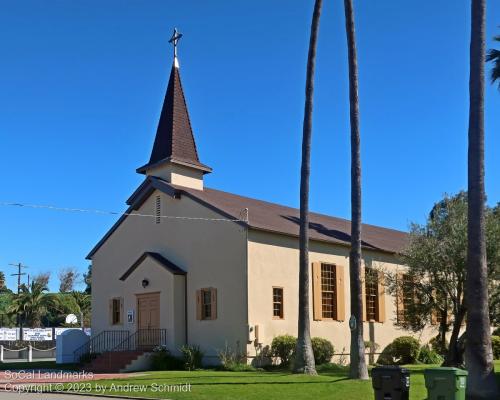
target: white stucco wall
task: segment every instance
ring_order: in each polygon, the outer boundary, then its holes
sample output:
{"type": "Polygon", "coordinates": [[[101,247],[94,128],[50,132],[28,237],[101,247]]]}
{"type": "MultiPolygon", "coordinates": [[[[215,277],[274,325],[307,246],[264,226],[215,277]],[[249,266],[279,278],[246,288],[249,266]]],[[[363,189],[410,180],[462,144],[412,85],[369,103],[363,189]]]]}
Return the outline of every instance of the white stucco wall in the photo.
{"type": "MultiPolygon", "coordinates": [[[[259,325],[261,340],[264,345],[271,344],[273,337],[283,334],[297,335],[298,305],[299,255],[297,238],[250,229],[249,234],[249,266],[249,326],[259,325]],[[284,287],[284,320],[273,319],[272,308],[272,286],[284,287]]],[[[321,321],[313,321],[312,294],[312,282],[310,287],[311,321],[311,335],[328,339],[333,343],[336,353],[340,353],[343,348],[348,355],[350,344],[350,331],[348,324],[350,313],[349,264],[349,251],[348,247],[313,241],[310,244],[310,263],[317,261],[334,263],[344,267],[344,276],[345,310],[346,320],[342,322],[325,320],[321,321]]],[[[395,325],[396,315],[395,298],[385,293],[385,323],[374,322],[375,340],[380,346],[380,351],[396,337],[406,335],[414,336],[424,343],[437,334],[437,327],[426,329],[421,336],[401,329],[395,325]]],[[[363,251],[363,259],[371,262],[374,267],[390,271],[405,268],[400,266],[394,256],[378,252],[363,251]]],[[[365,340],[369,340],[369,323],[365,322],[364,327],[365,340]]],[[[248,345],[249,354],[256,354],[253,345],[248,345]]]]}
{"type": "MultiPolygon", "coordinates": [[[[93,335],[105,329],[124,329],[120,326],[109,326],[108,298],[120,296],[125,298],[124,310],[125,316],[128,309],[135,309],[135,293],[161,291],[161,327],[168,329],[168,337],[172,339],[170,343],[174,350],[184,342],[184,321],[183,314],[184,294],[180,289],[172,291],[173,287],[183,286],[173,281],[183,279],[183,276],[173,276],[147,259],[124,283],[118,279],[145,251],[157,252],[187,272],[187,332],[189,344],[199,344],[209,358],[216,356],[216,350],[224,347],[226,341],[233,345],[238,341],[245,343],[247,332],[246,229],[232,222],[192,221],[173,219],[162,219],[160,224],[156,224],[153,218],[129,216],[116,230],[93,256],[92,321],[93,335]],[[217,287],[218,307],[216,320],[206,321],[196,321],[196,290],[205,287],[217,287]],[[150,281],[150,287],[142,289],[141,282],[146,276],[150,281]]],[[[184,196],[176,200],[156,190],[136,212],[148,214],[154,213],[156,195],[161,195],[162,215],[217,218],[222,216],[184,196]]],[[[133,325],[131,331],[137,328],[133,325]]]]}

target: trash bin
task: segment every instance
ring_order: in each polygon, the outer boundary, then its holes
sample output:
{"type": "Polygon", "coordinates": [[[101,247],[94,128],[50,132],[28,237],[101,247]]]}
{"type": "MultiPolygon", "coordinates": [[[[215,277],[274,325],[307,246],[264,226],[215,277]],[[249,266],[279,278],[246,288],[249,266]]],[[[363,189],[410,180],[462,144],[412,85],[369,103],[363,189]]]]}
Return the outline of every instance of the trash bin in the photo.
{"type": "Polygon", "coordinates": [[[372,384],[375,395],[375,400],[409,400],[410,378],[410,373],[408,369],[397,366],[381,366],[372,369],[372,384]]]}
{"type": "Polygon", "coordinates": [[[467,371],[456,368],[448,367],[440,367],[442,368],[427,369],[424,371],[425,383],[428,393],[428,400],[465,400],[466,392],[466,387],[467,371]]]}

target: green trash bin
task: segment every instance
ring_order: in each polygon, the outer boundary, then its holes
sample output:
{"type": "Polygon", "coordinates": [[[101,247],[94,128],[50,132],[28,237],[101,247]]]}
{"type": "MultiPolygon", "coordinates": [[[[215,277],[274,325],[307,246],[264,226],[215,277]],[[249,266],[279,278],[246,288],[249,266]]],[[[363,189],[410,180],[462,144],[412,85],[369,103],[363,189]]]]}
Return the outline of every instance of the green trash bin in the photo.
{"type": "Polygon", "coordinates": [[[449,367],[440,367],[442,368],[427,369],[424,371],[425,383],[428,393],[428,400],[466,400],[466,381],[468,372],[461,369],[449,367]]]}

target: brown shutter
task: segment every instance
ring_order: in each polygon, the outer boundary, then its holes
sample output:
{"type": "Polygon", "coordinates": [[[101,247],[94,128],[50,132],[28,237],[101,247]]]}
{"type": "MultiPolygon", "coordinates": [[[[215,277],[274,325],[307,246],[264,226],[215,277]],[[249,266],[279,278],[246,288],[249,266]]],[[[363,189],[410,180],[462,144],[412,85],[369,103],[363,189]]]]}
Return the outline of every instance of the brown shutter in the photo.
{"type": "Polygon", "coordinates": [[[403,293],[403,289],[404,275],[401,271],[396,274],[396,312],[397,322],[400,323],[404,322],[404,310],[403,293]]]}
{"type": "Polygon", "coordinates": [[[321,279],[321,262],[312,262],[313,290],[313,319],[318,321],[322,320],[322,302],[321,279]]]}
{"type": "Polygon", "coordinates": [[[378,271],[378,286],[377,290],[378,296],[378,322],[385,322],[386,317],[385,308],[385,279],[384,272],[382,271],[378,271]]]}
{"type": "Polygon", "coordinates": [[[202,292],[201,290],[197,290],[196,293],[196,318],[197,320],[201,320],[202,318],[202,292]]]}
{"type": "Polygon", "coordinates": [[[109,299],[109,324],[112,325],[113,325],[113,299],[109,299]]]}
{"type": "Polygon", "coordinates": [[[336,275],[336,288],[335,286],[336,294],[336,320],[341,321],[345,321],[345,287],[344,274],[344,270],[343,266],[335,265],[336,275]]]}
{"type": "Polygon", "coordinates": [[[124,305],[124,300],[121,296],[119,299],[119,324],[122,325],[123,323],[124,305]]]}
{"type": "Polygon", "coordinates": [[[217,290],[216,288],[212,288],[210,289],[211,295],[211,319],[217,319],[217,290]]]}
{"type": "Polygon", "coordinates": [[[362,319],[365,323],[366,319],[366,285],[365,287],[366,280],[365,269],[363,266],[361,269],[361,276],[362,296],[362,319]]]}

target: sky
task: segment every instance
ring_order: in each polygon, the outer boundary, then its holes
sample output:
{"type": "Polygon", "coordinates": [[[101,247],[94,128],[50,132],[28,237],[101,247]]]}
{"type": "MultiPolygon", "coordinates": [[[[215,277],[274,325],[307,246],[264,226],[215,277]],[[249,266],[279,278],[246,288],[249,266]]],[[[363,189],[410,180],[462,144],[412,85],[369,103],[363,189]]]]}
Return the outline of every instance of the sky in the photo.
{"type": "MultiPolygon", "coordinates": [[[[185,35],[179,44],[181,76],[201,161],[214,169],[205,179],[206,186],[298,208],[300,157],[307,50],[313,1],[295,0],[212,1],[54,0],[0,0],[0,177],[0,202],[17,202],[124,212],[126,200],[144,178],[134,170],[148,161],[172,62],[172,49],[168,41],[175,26],[185,35]]],[[[362,150],[363,222],[407,231],[410,222],[424,223],[431,206],[446,193],[455,193],[466,188],[470,4],[469,0],[403,1],[395,0],[355,1],[359,72],[359,88],[362,150]]],[[[350,218],[350,156],[347,54],[342,0],[325,1],[319,36],[314,107],[310,201],[312,211],[350,218]]],[[[58,288],[57,271],[72,266],[84,273],[89,263],[85,256],[116,220],[117,216],[62,212],[0,206],[0,270],[7,274],[9,287],[15,288],[12,263],[23,262],[29,275],[51,271],[51,290],[58,288]]],[[[486,190],[490,205],[500,201],[500,91],[488,83],[486,90],[486,190]]],[[[500,33],[500,2],[489,0],[487,12],[487,47],[493,46],[492,36],[500,33]]]]}

